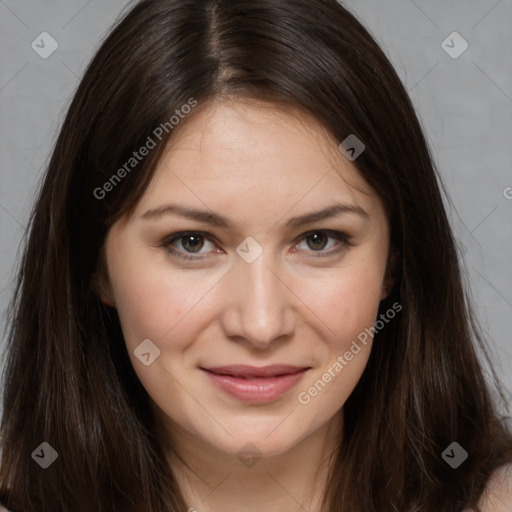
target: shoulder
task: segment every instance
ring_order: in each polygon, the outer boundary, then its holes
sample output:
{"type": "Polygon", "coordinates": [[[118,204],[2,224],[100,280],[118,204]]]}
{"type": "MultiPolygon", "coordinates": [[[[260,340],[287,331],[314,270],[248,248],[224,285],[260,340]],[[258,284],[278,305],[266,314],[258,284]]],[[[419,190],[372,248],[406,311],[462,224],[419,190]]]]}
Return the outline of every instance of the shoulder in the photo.
{"type": "Polygon", "coordinates": [[[512,464],[509,464],[500,468],[492,475],[484,492],[478,504],[482,512],[508,512],[512,511],[512,464]]]}
{"type": "Polygon", "coordinates": [[[9,512],[6,508],[1,505],[0,506],[0,512],[9,512]]]}

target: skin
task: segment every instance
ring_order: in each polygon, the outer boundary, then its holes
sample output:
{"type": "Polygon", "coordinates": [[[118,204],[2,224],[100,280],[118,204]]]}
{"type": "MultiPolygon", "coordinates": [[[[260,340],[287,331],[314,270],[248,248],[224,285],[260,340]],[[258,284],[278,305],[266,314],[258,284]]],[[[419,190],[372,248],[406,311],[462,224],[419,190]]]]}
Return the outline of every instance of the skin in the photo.
{"type": "Polygon", "coordinates": [[[190,507],[200,512],[295,511],[302,505],[312,512],[318,510],[329,460],[342,438],[343,405],[361,377],[371,350],[372,338],[306,406],[298,401],[298,394],[309,389],[350,347],[364,329],[374,326],[380,301],[388,295],[391,284],[389,274],[390,235],[388,221],[380,199],[337,148],[339,143],[317,122],[301,112],[246,100],[203,105],[179,126],[157,168],[151,182],[133,212],[113,225],[104,244],[107,267],[101,300],[117,308],[127,346],[136,374],[149,394],[163,447],[173,446],[191,468],[184,467],[168,449],[166,454],[190,507]],[[198,367],[232,364],[263,366],[276,363],[311,367],[296,386],[272,403],[249,404],[223,394],[198,367]],[[234,224],[230,228],[214,226],[171,213],[144,219],[144,213],[170,203],[216,212],[234,224]],[[367,216],[348,213],[294,227],[285,226],[290,218],[323,209],[337,202],[358,206],[367,216]],[[133,352],[144,339],[150,339],[161,350],[159,357],[145,367],[133,352]],[[264,252],[250,264],[243,260],[235,250],[249,236],[258,241],[264,252]],[[165,248],[166,237],[185,231],[207,233],[195,248],[180,238],[165,248]],[[249,441],[262,455],[252,467],[245,466],[236,455],[249,441]],[[346,233],[349,244],[331,237],[300,236],[320,229],[346,233]],[[170,253],[169,246],[180,253],[203,259],[188,262],[170,253]]]}
{"type": "MultiPolygon", "coordinates": [[[[482,496],[478,505],[482,512],[510,512],[512,509],[512,464],[508,464],[500,468],[492,475],[482,496]]],[[[478,512],[473,509],[468,509],[468,512],[478,512]]]]}

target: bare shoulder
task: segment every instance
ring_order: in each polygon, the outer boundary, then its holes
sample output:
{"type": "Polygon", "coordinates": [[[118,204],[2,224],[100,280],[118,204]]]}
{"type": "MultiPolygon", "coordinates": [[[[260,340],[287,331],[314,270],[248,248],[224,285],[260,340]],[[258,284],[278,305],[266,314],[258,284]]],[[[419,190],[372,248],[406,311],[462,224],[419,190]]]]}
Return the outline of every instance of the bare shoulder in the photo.
{"type": "Polygon", "coordinates": [[[0,506],[0,512],[9,512],[6,508],[1,505],[0,506]]]}
{"type": "Polygon", "coordinates": [[[498,469],[492,476],[483,494],[479,503],[479,506],[483,512],[512,512],[512,464],[509,464],[498,469]]]}

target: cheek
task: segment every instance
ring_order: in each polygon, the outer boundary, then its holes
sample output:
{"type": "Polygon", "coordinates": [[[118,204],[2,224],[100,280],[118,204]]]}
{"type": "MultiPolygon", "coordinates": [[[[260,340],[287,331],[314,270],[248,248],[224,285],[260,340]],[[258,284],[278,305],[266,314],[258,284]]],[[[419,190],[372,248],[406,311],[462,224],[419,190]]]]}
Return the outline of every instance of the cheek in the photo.
{"type": "Polygon", "coordinates": [[[382,272],[374,268],[362,268],[358,270],[354,269],[349,273],[341,273],[337,276],[333,275],[323,286],[314,293],[310,291],[311,300],[307,301],[329,329],[330,333],[329,337],[335,345],[340,345],[340,349],[354,338],[364,329],[374,325],[380,301],[382,288],[382,272]]]}
{"type": "Polygon", "coordinates": [[[161,337],[165,331],[172,328],[173,319],[182,314],[183,305],[178,299],[178,290],[171,289],[165,282],[153,280],[151,276],[136,274],[128,272],[120,273],[112,279],[116,307],[120,320],[127,345],[132,346],[147,338],[155,340],[161,337]],[[164,311],[163,304],[167,305],[164,311]]]}
{"type": "Polygon", "coordinates": [[[317,296],[313,310],[318,311],[325,326],[324,332],[329,332],[326,336],[321,365],[314,370],[297,392],[296,400],[305,413],[297,417],[297,429],[306,432],[318,427],[334,415],[344,404],[359,381],[367,364],[372,344],[371,328],[375,325],[381,294],[382,273],[374,267],[365,269],[354,270],[348,275],[341,275],[329,280],[317,296]]]}
{"type": "Polygon", "coordinates": [[[158,345],[164,342],[171,332],[179,332],[179,336],[174,336],[173,348],[180,348],[187,343],[193,333],[187,334],[186,330],[197,329],[202,319],[196,314],[201,308],[201,304],[221,276],[198,272],[194,273],[170,272],[168,268],[157,266],[150,267],[142,262],[125,260],[116,265],[110,273],[111,283],[117,309],[127,346],[132,349],[147,337],[158,345]],[[194,315],[194,322],[187,322],[189,315],[194,315]],[[178,340],[183,340],[182,345],[178,340]]]}

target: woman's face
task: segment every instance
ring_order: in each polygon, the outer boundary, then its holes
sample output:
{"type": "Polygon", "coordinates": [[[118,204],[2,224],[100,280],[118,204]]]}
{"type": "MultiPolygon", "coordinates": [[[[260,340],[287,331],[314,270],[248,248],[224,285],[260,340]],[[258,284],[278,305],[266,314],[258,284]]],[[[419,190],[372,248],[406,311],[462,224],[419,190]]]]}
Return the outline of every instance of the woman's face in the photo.
{"type": "Polygon", "coordinates": [[[312,119],[298,112],[285,112],[265,103],[236,102],[227,104],[215,103],[203,106],[181,126],[160,161],[152,181],[132,214],[114,224],[106,240],[108,279],[102,298],[117,308],[129,354],[136,373],[151,399],[153,410],[166,427],[171,438],[190,440],[235,455],[249,442],[265,455],[283,453],[340,416],[344,404],[362,375],[369,356],[372,341],[366,330],[375,324],[379,303],[387,294],[386,273],[389,248],[389,227],[382,203],[338,149],[335,141],[312,119]]]}

